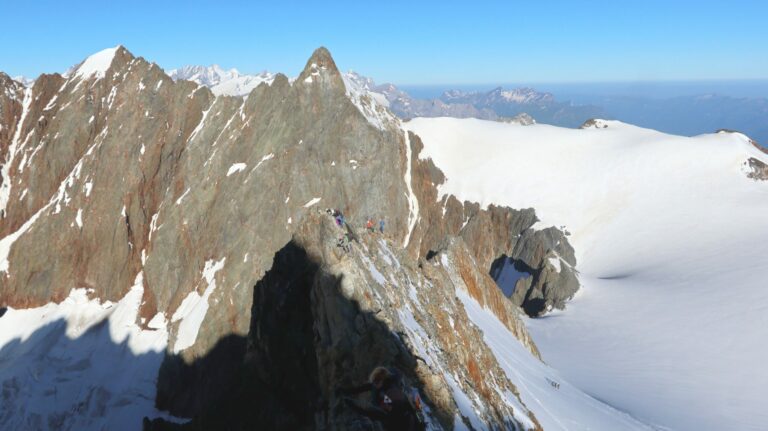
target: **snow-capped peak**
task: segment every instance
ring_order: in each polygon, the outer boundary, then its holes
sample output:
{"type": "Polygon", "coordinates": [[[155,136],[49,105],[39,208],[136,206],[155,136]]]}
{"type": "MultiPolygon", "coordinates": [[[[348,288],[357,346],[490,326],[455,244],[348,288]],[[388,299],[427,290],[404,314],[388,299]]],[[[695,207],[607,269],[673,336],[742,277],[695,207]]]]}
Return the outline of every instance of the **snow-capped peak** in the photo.
{"type": "Polygon", "coordinates": [[[13,80],[23,85],[23,86],[28,88],[33,86],[35,81],[35,79],[28,78],[22,75],[17,75],[19,76],[12,77],[13,80]]]}
{"type": "Polygon", "coordinates": [[[79,65],[75,71],[74,76],[82,78],[88,78],[95,75],[98,78],[103,78],[111,65],[118,50],[121,46],[120,45],[100,51],[90,56],[79,65]]]}
{"type": "Polygon", "coordinates": [[[364,77],[354,72],[350,71],[341,75],[346,91],[348,97],[375,127],[383,130],[386,124],[397,122],[396,117],[387,109],[389,106],[389,101],[385,95],[373,90],[375,86],[374,82],[371,78],[364,77]]]}
{"type": "Polygon", "coordinates": [[[359,87],[366,90],[373,91],[376,87],[374,80],[368,77],[363,76],[356,72],[351,70],[344,74],[346,78],[350,81],[354,82],[359,87]]]}
{"type": "Polygon", "coordinates": [[[273,81],[275,75],[267,71],[263,71],[257,75],[242,74],[238,70],[234,68],[227,70],[223,69],[218,65],[214,64],[210,66],[185,66],[181,68],[171,70],[167,73],[173,80],[188,80],[210,88],[213,93],[217,95],[240,96],[245,96],[262,83],[266,83],[270,86],[273,81]]]}
{"type": "Polygon", "coordinates": [[[215,64],[209,66],[183,66],[182,68],[170,70],[168,74],[173,80],[189,80],[209,87],[217,85],[224,81],[239,77],[241,76],[240,72],[234,68],[226,70],[215,64]]]}
{"type": "Polygon", "coordinates": [[[521,103],[529,103],[540,100],[548,98],[549,95],[546,93],[539,93],[534,90],[530,88],[517,88],[510,90],[500,90],[500,96],[504,99],[510,102],[521,103]]]}

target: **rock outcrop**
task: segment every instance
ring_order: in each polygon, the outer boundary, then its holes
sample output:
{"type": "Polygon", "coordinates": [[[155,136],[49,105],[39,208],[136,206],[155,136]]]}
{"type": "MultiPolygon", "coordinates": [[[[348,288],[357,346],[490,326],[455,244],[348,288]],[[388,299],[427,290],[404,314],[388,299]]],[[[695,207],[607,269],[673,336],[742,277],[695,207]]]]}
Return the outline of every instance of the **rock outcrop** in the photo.
{"type": "Polygon", "coordinates": [[[751,157],[745,162],[745,166],[747,170],[747,176],[752,179],[757,180],[764,181],[768,181],[768,165],[757,159],[752,157],[751,157]]]}
{"type": "MultiPolygon", "coordinates": [[[[758,181],[768,181],[768,165],[754,157],[749,157],[742,165],[743,171],[748,178],[758,181]]],[[[720,129],[715,132],[720,133],[736,134],[744,139],[748,140],[751,145],[764,153],[768,154],[768,149],[759,145],[756,141],[752,140],[743,133],[732,129],[720,129]]]]}
{"type": "Polygon", "coordinates": [[[503,117],[498,119],[498,121],[525,126],[536,124],[536,120],[527,113],[521,113],[511,117],[503,117]]]}
{"type": "Polygon", "coordinates": [[[608,128],[608,124],[605,120],[593,118],[584,122],[580,127],[580,129],[603,129],[608,128]]]}

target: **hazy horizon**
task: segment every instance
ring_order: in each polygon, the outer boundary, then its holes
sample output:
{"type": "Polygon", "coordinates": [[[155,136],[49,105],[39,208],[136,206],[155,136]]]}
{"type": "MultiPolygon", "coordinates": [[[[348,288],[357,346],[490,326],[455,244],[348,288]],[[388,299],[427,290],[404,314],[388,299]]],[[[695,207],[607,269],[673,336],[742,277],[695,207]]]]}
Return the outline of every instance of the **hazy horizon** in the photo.
{"type": "MultiPolygon", "coordinates": [[[[768,98],[768,78],[764,79],[704,80],[657,80],[635,81],[595,81],[573,82],[509,82],[464,84],[458,83],[436,84],[394,84],[414,97],[421,98],[438,98],[445,90],[480,91],[489,91],[495,88],[500,87],[507,89],[527,87],[543,92],[549,92],[557,96],[563,95],[574,96],[630,96],[652,98],[668,98],[682,96],[695,96],[709,94],[741,98],[768,98]]],[[[386,82],[375,81],[380,84],[386,82]]]]}

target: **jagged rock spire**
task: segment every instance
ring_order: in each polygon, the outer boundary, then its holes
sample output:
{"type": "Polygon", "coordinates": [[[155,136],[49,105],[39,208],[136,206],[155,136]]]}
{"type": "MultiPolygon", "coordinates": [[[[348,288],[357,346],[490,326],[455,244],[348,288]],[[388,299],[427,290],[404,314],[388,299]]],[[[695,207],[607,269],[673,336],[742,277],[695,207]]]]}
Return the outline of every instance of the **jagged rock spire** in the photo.
{"type": "Polygon", "coordinates": [[[318,67],[323,68],[337,74],[339,73],[338,69],[334,61],[330,52],[327,48],[321,46],[314,51],[312,55],[307,62],[305,66],[304,71],[306,71],[311,68],[312,64],[316,64],[318,67]]]}
{"type": "Polygon", "coordinates": [[[324,47],[320,47],[316,49],[308,60],[303,70],[295,82],[302,84],[310,84],[319,82],[324,83],[329,83],[335,86],[339,86],[343,88],[344,84],[340,73],[328,49],[324,47]]]}

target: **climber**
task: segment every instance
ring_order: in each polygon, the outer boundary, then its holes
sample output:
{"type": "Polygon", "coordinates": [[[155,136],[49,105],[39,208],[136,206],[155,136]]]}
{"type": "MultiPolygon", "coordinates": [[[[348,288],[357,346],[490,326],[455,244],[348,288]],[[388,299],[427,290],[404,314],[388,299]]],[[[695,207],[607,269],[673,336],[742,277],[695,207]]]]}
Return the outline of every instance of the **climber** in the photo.
{"type": "Polygon", "coordinates": [[[344,222],[345,224],[344,216],[339,210],[334,210],[334,215],[333,213],[337,226],[344,228],[344,222]]]}
{"type": "Polygon", "coordinates": [[[383,218],[381,218],[379,224],[379,230],[382,235],[384,231],[384,228],[385,222],[383,218]]]}
{"type": "Polygon", "coordinates": [[[349,253],[351,250],[351,239],[348,233],[344,233],[339,239],[336,245],[346,252],[349,253]]]}
{"type": "Polygon", "coordinates": [[[369,383],[350,388],[337,388],[336,393],[344,395],[355,395],[367,391],[371,391],[371,405],[363,405],[348,397],[343,398],[345,404],[355,411],[372,419],[381,422],[386,431],[423,431],[425,427],[424,422],[420,415],[421,411],[421,400],[417,390],[406,391],[403,385],[401,375],[395,370],[377,366],[372,372],[369,378],[369,383]]]}
{"type": "Polygon", "coordinates": [[[366,223],[366,230],[367,230],[371,233],[373,233],[375,231],[374,227],[374,223],[372,219],[370,218],[369,217],[366,223]]]}

